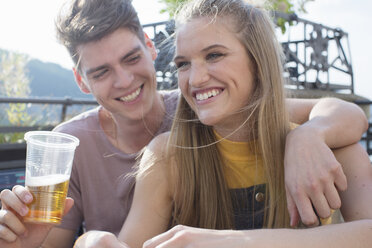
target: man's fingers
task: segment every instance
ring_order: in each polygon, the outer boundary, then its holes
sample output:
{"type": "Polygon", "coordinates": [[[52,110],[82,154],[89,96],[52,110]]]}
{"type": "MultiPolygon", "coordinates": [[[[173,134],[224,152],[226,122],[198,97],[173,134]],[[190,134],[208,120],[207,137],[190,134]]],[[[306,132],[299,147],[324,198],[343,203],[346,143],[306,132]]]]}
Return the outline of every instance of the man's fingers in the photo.
{"type": "Polygon", "coordinates": [[[345,175],[342,169],[342,167],[340,167],[340,168],[336,173],[334,183],[336,186],[338,190],[345,191],[347,188],[347,180],[345,175]]]}
{"type": "Polygon", "coordinates": [[[9,235],[7,229],[10,229],[12,233],[14,233],[18,235],[21,235],[25,233],[26,232],[26,228],[25,227],[18,217],[12,212],[9,210],[0,210],[0,222],[2,230],[8,237],[9,235]]]}
{"type": "Polygon", "coordinates": [[[329,207],[334,210],[339,209],[341,206],[341,200],[338,192],[334,184],[332,184],[325,188],[325,190],[324,194],[328,202],[329,207]]]}
{"type": "Polygon", "coordinates": [[[289,212],[290,218],[290,225],[293,227],[297,225],[299,221],[299,213],[295,203],[288,189],[286,189],[287,205],[287,207],[289,212]]]}
{"type": "Polygon", "coordinates": [[[0,225],[0,240],[3,240],[7,242],[13,242],[17,239],[17,235],[12,232],[9,228],[3,225],[0,225]]]}
{"type": "Polygon", "coordinates": [[[297,200],[295,200],[297,208],[299,212],[301,219],[302,223],[306,225],[307,226],[311,226],[316,224],[317,222],[318,224],[318,218],[313,208],[312,203],[308,197],[306,196],[297,196],[297,200]]]}
{"type": "Polygon", "coordinates": [[[9,190],[6,189],[2,191],[1,190],[0,197],[2,204],[2,208],[5,209],[11,209],[15,211],[18,214],[22,216],[25,216],[28,212],[28,207],[18,198],[16,194],[9,190]]]}
{"type": "Polygon", "coordinates": [[[74,203],[74,200],[72,198],[68,197],[67,196],[65,203],[64,214],[62,215],[66,215],[72,207],[74,203]]]}
{"type": "Polygon", "coordinates": [[[325,196],[322,192],[321,194],[317,194],[317,195],[311,198],[314,208],[319,217],[324,218],[328,218],[331,214],[331,209],[325,196]]]}
{"type": "Polygon", "coordinates": [[[20,185],[17,185],[13,187],[12,191],[23,203],[28,204],[32,202],[33,198],[32,194],[24,187],[20,185]]]}

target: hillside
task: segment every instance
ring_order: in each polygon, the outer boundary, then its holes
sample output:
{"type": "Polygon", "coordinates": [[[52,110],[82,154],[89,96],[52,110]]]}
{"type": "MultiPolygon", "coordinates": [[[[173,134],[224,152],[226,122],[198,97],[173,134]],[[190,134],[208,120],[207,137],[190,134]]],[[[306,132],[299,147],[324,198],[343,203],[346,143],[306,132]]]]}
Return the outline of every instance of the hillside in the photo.
{"type": "MultiPolygon", "coordinates": [[[[82,93],[79,89],[74,80],[73,74],[71,70],[66,69],[57,64],[53,63],[46,63],[36,59],[30,59],[27,65],[27,74],[30,80],[30,88],[31,90],[30,97],[58,97],[81,98],[92,99],[93,96],[82,93]]],[[[2,54],[8,52],[0,49],[0,60],[2,54]]]]}
{"type": "Polygon", "coordinates": [[[29,72],[28,75],[31,80],[30,84],[31,92],[30,97],[59,97],[82,98],[91,98],[91,95],[84,94],[80,91],[75,82],[72,71],[65,69],[57,64],[51,63],[45,63],[38,60],[33,59],[28,63],[27,68],[29,72]]]}

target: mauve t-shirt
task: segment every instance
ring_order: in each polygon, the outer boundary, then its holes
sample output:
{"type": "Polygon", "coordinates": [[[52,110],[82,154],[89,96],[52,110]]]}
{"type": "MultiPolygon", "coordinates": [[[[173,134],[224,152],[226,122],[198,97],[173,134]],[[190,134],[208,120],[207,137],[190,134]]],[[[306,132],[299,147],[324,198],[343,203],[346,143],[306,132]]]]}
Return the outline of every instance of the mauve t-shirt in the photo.
{"type": "MultiPolygon", "coordinates": [[[[96,108],[83,113],[56,127],[55,131],[67,133],[79,137],[80,143],[76,150],[73,165],[69,187],[68,195],[74,199],[74,206],[64,218],[60,226],[62,228],[76,230],[83,224],[86,231],[93,230],[101,230],[111,232],[118,235],[127,216],[129,211],[133,195],[134,178],[124,176],[133,171],[133,167],[138,153],[132,154],[125,154],[113,146],[107,138],[99,123],[98,114],[101,107],[96,108]]],[[[163,95],[166,111],[164,119],[157,133],[159,134],[170,130],[179,95],[179,90],[159,92],[163,95]]]]}

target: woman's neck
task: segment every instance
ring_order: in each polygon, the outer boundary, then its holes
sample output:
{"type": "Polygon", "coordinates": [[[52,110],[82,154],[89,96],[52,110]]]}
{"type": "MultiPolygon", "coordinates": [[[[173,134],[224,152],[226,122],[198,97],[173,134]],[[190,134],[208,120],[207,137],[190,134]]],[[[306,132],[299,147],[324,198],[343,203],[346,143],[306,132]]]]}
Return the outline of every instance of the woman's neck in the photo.
{"type": "Polygon", "coordinates": [[[247,114],[240,113],[239,115],[235,115],[228,118],[224,121],[217,124],[213,126],[214,130],[221,136],[229,140],[233,141],[242,142],[246,142],[255,139],[254,134],[257,132],[253,131],[254,129],[254,125],[252,119],[254,119],[253,116],[250,116],[247,114]]]}

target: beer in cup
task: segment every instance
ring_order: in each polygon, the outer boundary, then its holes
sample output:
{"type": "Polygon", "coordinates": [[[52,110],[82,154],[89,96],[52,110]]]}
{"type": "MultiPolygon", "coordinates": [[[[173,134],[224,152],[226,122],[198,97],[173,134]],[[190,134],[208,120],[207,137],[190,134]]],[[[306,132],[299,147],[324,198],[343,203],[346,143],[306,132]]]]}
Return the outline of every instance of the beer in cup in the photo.
{"type": "Polygon", "coordinates": [[[64,209],[64,205],[67,194],[69,181],[75,149],[79,142],[77,138],[71,135],[50,131],[32,131],[26,133],[24,138],[27,142],[26,169],[25,187],[30,191],[33,196],[33,200],[28,206],[29,210],[28,214],[24,217],[24,221],[28,222],[49,223],[53,223],[57,224],[61,222],[64,209]]]}

